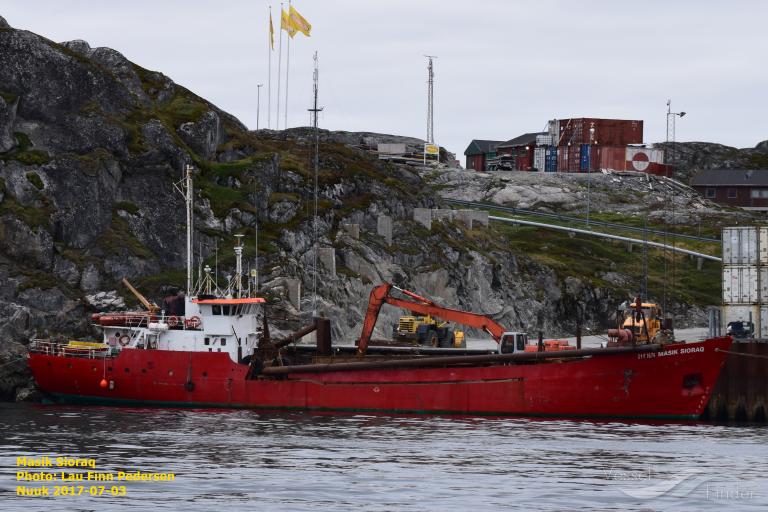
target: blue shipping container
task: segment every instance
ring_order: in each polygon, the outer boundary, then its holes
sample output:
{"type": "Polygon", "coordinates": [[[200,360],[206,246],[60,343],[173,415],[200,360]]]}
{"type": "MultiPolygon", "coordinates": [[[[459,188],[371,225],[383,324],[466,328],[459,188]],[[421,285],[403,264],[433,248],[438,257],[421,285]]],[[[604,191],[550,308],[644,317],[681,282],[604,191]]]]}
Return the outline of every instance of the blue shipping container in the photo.
{"type": "Polygon", "coordinates": [[[549,147],[546,149],[545,162],[545,172],[557,172],[557,147],[549,147]]]}
{"type": "Polygon", "coordinates": [[[580,171],[587,172],[590,168],[590,153],[589,148],[590,150],[589,144],[582,144],[580,148],[580,171]]]}

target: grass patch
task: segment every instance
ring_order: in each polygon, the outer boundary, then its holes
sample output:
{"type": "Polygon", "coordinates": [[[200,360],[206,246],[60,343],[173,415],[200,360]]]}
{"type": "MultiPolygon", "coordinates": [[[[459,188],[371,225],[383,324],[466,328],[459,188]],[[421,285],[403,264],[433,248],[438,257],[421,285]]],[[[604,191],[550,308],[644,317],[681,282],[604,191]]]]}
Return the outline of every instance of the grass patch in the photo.
{"type": "Polygon", "coordinates": [[[17,95],[12,93],[1,91],[0,92],[0,97],[4,100],[6,104],[10,104],[14,102],[15,102],[18,97],[17,95]]]}
{"type": "Polygon", "coordinates": [[[291,193],[274,192],[270,195],[269,202],[270,206],[279,202],[294,202],[296,203],[301,202],[301,198],[297,194],[291,193]]]}
{"type": "Polygon", "coordinates": [[[44,206],[39,208],[26,206],[22,205],[14,198],[6,196],[0,204],[0,215],[10,214],[18,218],[31,228],[41,227],[46,229],[50,229],[50,217],[53,212],[53,209],[48,201],[44,201],[44,206]]]}
{"type": "Polygon", "coordinates": [[[133,235],[127,222],[114,212],[112,218],[112,222],[109,228],[97,238],[96,244],[104,250],[107,254],[120,256],[126,250],[134,256],[145,259],[150,259],[154,257],[153,253],[145,246],[133,235]]]}
{"type": "Polygon", "coordinates": [[[32,171],[26,173],[26,178],[35,188],[39,190],[43,190],[44,184],[42,180],[38,174],[32,171]]]}
{"type": "MultiPolygon", "coordinates": [[[[635,243],[632,253],[628,252],[626,243],[610,241],[594,237],[580,236],[572,238],[564,233],[529,227],[515,227],[505,224],[494,224],[491,229],[505,237],[510,242],[510,251],[526,256],[539,263],[551,267],[561,279],[572,276],[595,285],[615,290],[618,294],[627,295],[638,293],[643,279],[643,264],[642,247],[635,243]],[[602,275],[609,270],[628,276],[629,283],[621,284],[606,281],[602,275]]],[[[696,267],[696,260],[684,255],[667,256],[667,271],[664,270],[664,258],[662,250],[648,247],[648,287],[650,298],[658,300],[663,294],[665,286],[670,300],[705,306],[719,303],[721,284],[720,265],[707,261],[700,272],[696,267]],[[672,266],[675,270],[674,287],[672,283],[672,266]]]]}
{"type": "Polygon", "coordinates": [[[48,163],[51,159],[48,153],[43,151],[31,149],[31,142],[28,136],[21,132],[13,132],[19,146],[5,153],[0,154],[0,160],[6,162],[10,160],[14,160],[26,165],[42,165],[48,163]]]}
{"type": "Polygon", "coordinates": [[[210,107],[204,102],[198,98],[193,97],[191,93],[187,94],[182,94],[177,86],[177,90],[170,102],[169,102],[158,109],[158,113],[162,119],[168,121],[172,126],[177,127],[182,124],[188,122],[197,122],[200,118],[210,107]]]}
{"type": "Polygon", "coordinates": [[[114,210],[119,210],[124,211],[130,214],[135,215],[139,213],[139,207],[133,203],[126,201],[122,201],[115,203],[114,210]]]}
{"type": "Polygon", "coordinates": [[[749,158],[748,167],[752,169],[768,169],[768,154],[752,154],[749,158]]]}

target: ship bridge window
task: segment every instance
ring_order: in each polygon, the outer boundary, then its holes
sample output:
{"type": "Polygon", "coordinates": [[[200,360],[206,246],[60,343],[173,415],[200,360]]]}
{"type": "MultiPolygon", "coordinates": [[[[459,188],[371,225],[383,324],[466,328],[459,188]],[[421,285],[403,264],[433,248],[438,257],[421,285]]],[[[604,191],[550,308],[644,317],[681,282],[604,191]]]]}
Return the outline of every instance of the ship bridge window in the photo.
{"type": "Polygon", "coordinates": [[[221,315],[221,306],[217,305],[213,305],[212,308],[212,314],[215,315],[221,315]]]}
{"type": "Polygon", "coordinates": [[[230,314],[230,307],[229,305],[226,305],[222,306],[222,314],[225,316],[229,316],[230,314]]]}
{"type": "Polygon", "coordinates": [[[209,337],[205,337],[204,340],[204,345],[210,345],[210,339],[209,337]]]}
{"type": "Polygon", "coordinates": [[[225,346],[226,344],[226,338],[222,338],[224,337],[220,338],[220,342],[221,346],[225,346]]]}

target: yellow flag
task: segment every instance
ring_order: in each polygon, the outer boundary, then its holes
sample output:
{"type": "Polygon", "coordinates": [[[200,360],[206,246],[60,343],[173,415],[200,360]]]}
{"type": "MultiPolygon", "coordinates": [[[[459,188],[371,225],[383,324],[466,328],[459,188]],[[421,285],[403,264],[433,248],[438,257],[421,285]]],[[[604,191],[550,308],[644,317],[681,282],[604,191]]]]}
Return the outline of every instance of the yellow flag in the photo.
{"type": "Polygon", "coordinates": [[[291,23],[295,31],[300,32],[309,38],[312,26],[305,18],[300,15],[296,9],[292,6],[290,6],[289,11],[289,15],[291,23]]]}
{"type": "Polygon", "coordinates": [[[294,26],[291,19],[288,14],[284,9],[281,9],[281,29],[286,31],[291,38],[293,38],[297,32],[297,30],[294,26]]]}
{"type": "Polygon", "coordinates": [[[270,40],[271,50],[274,50],[274,31],[272,18],[271,14],[271,10],[270,12],[269,18],[269,22],[270,40]]]}

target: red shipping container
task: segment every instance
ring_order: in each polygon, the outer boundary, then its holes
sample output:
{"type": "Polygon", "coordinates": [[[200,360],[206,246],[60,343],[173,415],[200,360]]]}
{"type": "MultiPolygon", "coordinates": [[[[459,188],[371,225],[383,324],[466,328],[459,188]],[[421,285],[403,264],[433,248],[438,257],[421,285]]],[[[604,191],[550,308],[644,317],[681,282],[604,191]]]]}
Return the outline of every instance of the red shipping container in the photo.
{"type": "Polygon", "coordinates": [[[569,141],[572,145],[592,142],[602,145],[616,145],[643,144],[643,120],[635,120],[606,119],[592,118],[559,119],[559,128],[558,145],[567,145],[569,141]],[[594,139],[590,142],[590,129],[594,122],[594,139]]]}

